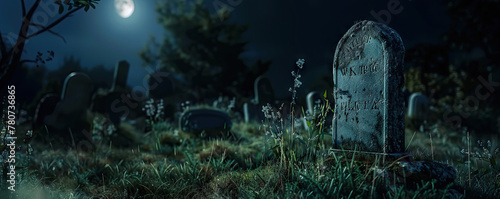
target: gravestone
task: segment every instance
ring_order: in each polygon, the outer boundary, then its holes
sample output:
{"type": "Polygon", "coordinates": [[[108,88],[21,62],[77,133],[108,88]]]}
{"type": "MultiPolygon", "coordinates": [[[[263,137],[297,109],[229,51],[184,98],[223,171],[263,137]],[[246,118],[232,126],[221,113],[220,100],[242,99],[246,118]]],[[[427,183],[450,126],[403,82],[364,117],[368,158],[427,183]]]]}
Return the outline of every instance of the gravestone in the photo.
{"type": "Polygon", "coordinates": [[[309,93],[308,94],[306,98],[307,104],[307,108],[308,114],[312,116],[318,113],[319,113],[320,106],[323,104],[323,99],[322,95],[319,92],[313,91],[309,93]]]}
{"type": "Polygon", "coordinates": [[[415,120],[422,121],[426,119],[429,113],[429,100],[427,97],[420,93],[414,93],[409,97],[408,110],[408,117],[415,120]]]}
{"type": "Polygon", "coordinates": [[[61,99],[53,113],[48,116],[45,121],[48,125],[54,129],[67,132],[69,128],[73,129],[73,132],[80,130],[87,126],[86,123],[86,111],[90,104],[90,97],[93,90],[93,84],[90,78],[86,74],[78,72],[73,72],[67,76],[64,82],[61,99]]]}
{"type": "Polygon", "coordinates": [[[127,81],[129,69],[130,67],[128,61],[121,61],[117,63],[115,68],[112,87],[110,90],[104,89],[99,89],[92,97],[92,101],[91,108],[92,112],[100,113],[105,115],[106,117],[110,119],[115,126],[118,126],[124,113],[121,107],[124,100],[123,98],[131,98],[127,96],[127,81]]]}
{"type": "Polygon", "coordinates": [[[250,102],[243,105],[244,118],[247,123],[251,121],[261,122],[265,119],[264,115],[262,111],[262,107],[268,104],[274,104],[275,101],[274,90],[271,83],[269,79],[263,76],[258,76],[254,82],[254,99],[250,102]]]}
{"type": "Polygon", "coordinates": [[[34,128],[42,127],[45,123],[45,118],[49,115],[53,113],[56,108],[58,102],[59,102],[61,98],[58,94],[52,93],[48,93],[50,94],[46,94],[40,99],[35,111],[34,124],[33,123],[34,128]]]}
{"type": "MultiPolygon", "coordinates": [[[[321,119],[321,111],[326,111],[326,109],[322,110],[324,104],[325,106],[325,101],[324,97],[321,93],[316,91],[312,91],[311,93],[310,91],[306,97],[307,109],[306,115],[307,113],[307,119],[310,123],[312,125],[318,125],[320,121],[321,122],[323,123],[323,130],[329,129],[330,128],[332,123],[333,115],[331,111],[328,111],[326,116],[324,120],[321,119]]],[[[309,130],[307,123],[303,117],[303,123],[305,130],[309,130]]]]}
{"type": "Polygon", "coordinates": [[[260,76],[255,80],[254,85],[255,104],[264,105],[268,103],[269,103],[273,104],[275,100],[274,91],[274,90],[271,83],[269,79],[263,76],[260,76]]]}
{"type": "Polygon", "coordinates": [[[370,21],[361,21],[350,28],[338,43],[334,57],[333,72],[335,108],[335,117],[333,121],[333,144],[338,150],[341,146],[344,150],[353,150],[375,154],[381,154],[397,156],[403,154],[405,149],[404,122],[404,100],[402,90],[404,83],[403,69],[404,47],[401,38],[394,30],[383,24],[370,21]]]}
{"type": "Polygon", "coordinates": [[[115,68],[113,80],[113,84],[111,90],[112,92],[125,91],[126,91],[127,86],[127,82],[128,74],[130,66],[128,62],[123,60],[118,62],[115,68]]]}
{"type": "Polygon", "coordinates": [[[182,131],[198,134],[202,137],[218,137],[222,136],[231,129],[232,123],[231,119],[227,113],[222,111],[209,109],[194,109],[186,111],[182,114],[179,120],[179,125],[182,131]]]}

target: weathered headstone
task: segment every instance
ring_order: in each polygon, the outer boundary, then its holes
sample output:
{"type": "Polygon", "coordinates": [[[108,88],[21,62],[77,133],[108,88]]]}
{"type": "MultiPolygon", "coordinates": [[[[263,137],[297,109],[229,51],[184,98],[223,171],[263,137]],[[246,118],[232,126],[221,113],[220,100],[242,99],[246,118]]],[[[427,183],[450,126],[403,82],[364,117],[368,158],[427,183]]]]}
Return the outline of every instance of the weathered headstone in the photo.
{"type": "Polygon", "coordinates": [[[126,90],[128,74],[130,66],[128,62],[123,60],[123,61],[118,62],[115,68],[114,75],[113,84],[111,90],[113,92],[122,91],[126,90]]]}
{"type": "Polygon", "coordinates": [[[58,94],[52,93],[48,93],[50,94],[46,94],[40,99],[35,111],[34,124],[33,124],[35,128],[37,128],[43,126],[45,122],[44,121],[46,117],[52,113],[53,113],[56,108],[58,102],[59,102],[61,98],[58,94]]]}
{"type": "Polygon", "coordinates": [[[148,86],[147,97],[150,98],[154,98],[159,99],[167,97],[173,94],[173,83],[169,76],[169,74],[165,71],[160,69],[154,73],[148,75],[148,86]]]}
{"type": "Polygon", "coordinates": [[[209,137],[213,137],[222,136],[231,129],[232,123],[231,119],[227,113],[222,111],[207,109],[194,109],[186,111],[182,114],[179,120],[179,125],[182,131],[198,134],[202,137],[208,136],[209,137]]]}
{"type": "Polygon", "coordinates": [[[271,83],[269,79],[263,76],[259,76],[255,81],[254,83],[254,87],[255,103],[260,105],[264,105],[268,103],[269,103],[273,104],[275,99],[274,92],[274,90],[271,83]]]}
{"type": "Polygon", "coordinates": [[[338,43],[334,57],[333,72],[335,108],[335,118],[333,122],[333,141],[336,148],[342,148],[346,150],[353,150],[377,154],[388,154],[396,156],[404,152],[405,147],[404,126],[404,102],[402,90],[404,82],[403,70],[404,48],[401,38],[394,30],[383,24],[370,21],[361,21],[350,28],[338,43]]]}
{"type": "Polygon", "coordinates": [[[425,120],[428,114],[429,106],[429,100],[427,97],[420,93],[414,93],[409,97],[408,110],[408,117],[411,119],[419,120],[421,121],[425,120]]]}
{"type": "Polygon", "coordinates": [[[90,105],[90,97],[93,90],[93,84],[90,78],[86,74],[78,72],[73,72],[67,76],[64,83],[61,97],[61,101],[57,104],[56,108],[53,113],[46,118],[47,124],[59,130],[66,130],[73,127],[76,129],[82,127],[85,120],[85,114],[87,109],[90,105]]]}

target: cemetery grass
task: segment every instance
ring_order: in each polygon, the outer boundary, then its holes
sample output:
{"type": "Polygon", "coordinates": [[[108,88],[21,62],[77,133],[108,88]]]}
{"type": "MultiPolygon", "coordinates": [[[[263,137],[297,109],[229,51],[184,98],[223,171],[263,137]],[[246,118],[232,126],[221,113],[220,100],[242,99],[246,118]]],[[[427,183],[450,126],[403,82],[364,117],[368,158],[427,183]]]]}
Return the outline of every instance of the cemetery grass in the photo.
{"type": "MultiPolygon", "coordinates": [[[[85,151],[51,149],[49,146],[33,143],[35,150],[31,157],[25,155],[20,158],[17,171],[20,175],[16,192],[7,192],[14,198],[23,198],[35,196],[42,198],[219,198],[390,198],[446,198],[453,197],[476,198],[494,198],[499,196],[500,178],[498,164],[485,159],[469,157],[460,152],[473,138],[464,138],[463,132],[451,132],[447,129],[437,126],[425,127],[423,131],[407,129],[406,139],[408,148],[417,160],[432,160],[450,164],[458,172],[454,183],[447,185],[438,185],[435,181],[409,182],[405,185],[393,186],[377,173],[391,168],[377,166],[377,162],[359,162],[340,154],[330,154],[327,149],[331,148],[331,136],[326,133],[320,133],[313,125],[310,132],[296,126],[292,129],[299,136],[290,138],[291,126],[285,128],[280,141],[265,133],[262,124],[237,122],[230,131],[218,138],[201,138],[176,129],[169,123],[161,122],[153,124],[152,131],[142,136],[143,144],[130,148],[117,147],[107,142],[98,143],[95,148],[85,151]]],[[[471,151],[485,152],[478,144],[470,144],[471,151]]]]}

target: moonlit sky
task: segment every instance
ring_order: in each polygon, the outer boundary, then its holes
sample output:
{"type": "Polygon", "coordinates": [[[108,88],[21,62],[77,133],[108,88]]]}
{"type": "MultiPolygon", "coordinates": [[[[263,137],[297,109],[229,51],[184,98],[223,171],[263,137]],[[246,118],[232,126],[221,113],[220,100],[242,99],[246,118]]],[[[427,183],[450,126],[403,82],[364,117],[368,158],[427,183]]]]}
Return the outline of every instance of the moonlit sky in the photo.
{"type": "MultiPolygon", "coordinates": [[[[241,4],[234,6],[232,13],[232,21],[239,23],[249,24],[249,30],[244,36],[249,42],[242,57],[249,65],[260,59],[273,61],[271,67],[266,76],[271,77],[278,98],[288,98],[288,88],[293,82],[289,72],[295,67],[295,61],[299,58],[305,58],[306,64],[302,73],[304,85],[311,84],[319,74],[331,73],[333,54],[337,43],[345,32],[357,21],[366,19],[377,21],[369,12],[387,9],[387,1],[356,0],[351,1],[305,0],[272,1],[268,0],[241,0],[241,4]]],[[[124,19],[116,13],[113,0],[104,0],[97,5],[97,9],[91,9],[86,13],[81,10],[52,29],[66,38],[67,43],[47,32],[29,40],[22,59],[34,59],[37,52],[55,51],[55,59],[45,66],[51,71],[61,66],[65,57],[73,56],[81,61],[83,67],[93,67],[101,64],[112,69],[117,61],[125,59],[131,64],[128,81],[131,86],[142,85],[142,80],[147,73],[138,54],[152,35],[160,42],[164,35],[164,29],[157,22],[157,15],[155,11],[155,0],[135,0],[135,12],[128,18],[124,19]]],[[[443,1],[425,0],[421,1],[399,0],[403,9],[400,14],[392,14],[389,25],[400,34],[407,49],[419,43],[435,43],[448,27],[448,22],[443,1]]],[[[12,32],[17,35],[21,21],[21,1],[3,1],[0,10],[0,30],[4,36],[12,32]]],[[[214,11],[213,0],[209,0],[205,3],[214,11]]],[[[54,17],[49,17],[49,21],[55,20],[59,15],[56,11],[54,17]]],[[[41,0],[45,3],[53,5],[53,0],[41,0]]],[[[34,1],[26,1],[28,8],[34,1]]],[[[305,87],[302,92],[307,92],[309,88],[305,87]]],[[[39,22],[44,23],[41,17],[39,22]]],[[[44,12],[40,7],[38,11],[44,12]]]]}

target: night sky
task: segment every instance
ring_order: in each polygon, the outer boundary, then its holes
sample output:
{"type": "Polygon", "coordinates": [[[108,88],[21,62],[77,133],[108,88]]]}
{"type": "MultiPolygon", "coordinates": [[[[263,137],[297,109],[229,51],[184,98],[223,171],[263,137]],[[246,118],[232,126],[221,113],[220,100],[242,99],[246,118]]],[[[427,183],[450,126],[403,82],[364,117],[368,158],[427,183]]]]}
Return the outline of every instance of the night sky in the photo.
{"type": "MultiPolygon", "coordinates": [[[[236,2],[232,12],[232,21],[250,25],[245,37],[249,42],[242,57],[249,65],[259,59],[272,61],[271,67],[266,75],[271,78],[278,98],[287,98],[291,94],[287,91],[293,82],[290,72],[295,66],[295,61],[299,58],[304,58],[306,62],[302,75],[305,87],[298,92],[304,94],[312,89],[307,87],[321,74],[330,74],[335,47],[342,36],[357,20],[379,20],[372,13],[380,13],[388,10],[389,2],[400,5],[396,7],[401,12],[391,15],[390,21],[383,16],[383,20],[400,34],[407,49],[419,43],[434,43],[438,41],[441,34],[448,29],[449,20],[446,14],[446,3],[442,1],[425,0],[419,1],[403,0],[399,1],[393,0],[376,1],[368,0],[339,1],[323,0],[289,0],[285,1],[257,0],[241,0],[241,3],[236,2]]],[[[102,64],[108,68],[113,68],[116,62],[124,59],[130,62],[129,86],[141,85],[144,77],[147,73],[138,54],[150,37],[154,36],[157,41],[161,41],[165,31],[157,21],[157,15],[155,11],[155,1],[151,0],[135,1],[135,11],[130,18],[122,18],[117,14],[112,0],[102,0],[95,10],[91,9],[86,13],[81,10],[52,29],[66,38],[66,44],[60,38],[49,33],[45,33],[28,40],[22,59],[34,59],[37,52],[51,50],[55,52],[54,61],[47,63],[46,67],[50,70],[55,70],[63,64],[63,59],[72,56],[81,61],[83,67],[92,67],[102,64]]],[[[0,30],[5,37],[10,33],[17,35],[21,21],[21,2],[12,0],[3,2],[0,8],[0,30]]],[[[47,12],[48,21],[54,21],[59,15],[55,6],[47,10],[39,8],[38,12],[47,12]]],[[[206,1],[207,6],[214,10],[213,1],[206,1]]],[[[37,22],[48,24],[44,18],[39,17],[37,22]]],[[[54,0],[41,0],[51,6],[54,0]]],[[[29,7],[33,1],[26,1],[29,7]]]]}

